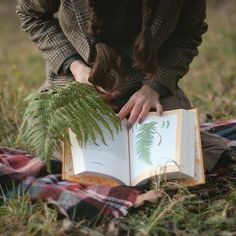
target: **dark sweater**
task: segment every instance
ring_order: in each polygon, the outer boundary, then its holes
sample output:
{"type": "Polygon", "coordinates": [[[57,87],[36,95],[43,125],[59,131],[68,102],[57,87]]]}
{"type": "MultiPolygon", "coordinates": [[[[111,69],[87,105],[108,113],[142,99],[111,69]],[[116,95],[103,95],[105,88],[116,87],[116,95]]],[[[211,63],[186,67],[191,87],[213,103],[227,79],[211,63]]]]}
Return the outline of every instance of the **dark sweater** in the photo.
{"type": "Polygon", "coordinates": [[[130,44],[134,42],[135,38],[137,37],[141,30],[142,24],[142,0],[110,0],[108,7],[109,10],[106,15],[100,37],[104,42],[114,48],[124,45],[130,44]]]}
{"type": "MultiPolygon", "coordinates": [[[[101,32],[99,36],[100,40],[111,47],[117,50],[124,45],[129,45],[134,43],[134,41],[140,32],[142,27],[142,0],[110,0],[108,4],[107,9],[108,9],[104,18],[104,23],[101,32]]],[[[63,64],[61,70],[65,74],[69,72],[69,68],[72,62],[76,60],[80,60],[81,59],[79,55],[74,55],[66,60],[63,64]]],[[[164,86],[158,83],[153,87],[160,95],[162,97],[169,95],[169,90],[164,86]]]]}

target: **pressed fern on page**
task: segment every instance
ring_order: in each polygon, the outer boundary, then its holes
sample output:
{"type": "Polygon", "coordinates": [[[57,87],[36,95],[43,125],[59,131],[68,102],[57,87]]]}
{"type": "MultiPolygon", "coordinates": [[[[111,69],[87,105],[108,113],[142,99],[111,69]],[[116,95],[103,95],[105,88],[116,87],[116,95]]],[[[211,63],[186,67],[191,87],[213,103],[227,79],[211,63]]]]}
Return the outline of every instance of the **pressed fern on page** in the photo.
{"type": "Polygon", "coordinates": [[[139,159],[147,163],[148,164],[152,165],[152,163],[150,157],[151,150],[155,135],[159,135],[160,139],[159,146],[162,139],[161,135],[157,132],[156,127],[157,122],[153,121],[149,123],[147,123],[141,124],[138,129],[136,136],[136,148],[137,146],[136,154],[139,159]]]}

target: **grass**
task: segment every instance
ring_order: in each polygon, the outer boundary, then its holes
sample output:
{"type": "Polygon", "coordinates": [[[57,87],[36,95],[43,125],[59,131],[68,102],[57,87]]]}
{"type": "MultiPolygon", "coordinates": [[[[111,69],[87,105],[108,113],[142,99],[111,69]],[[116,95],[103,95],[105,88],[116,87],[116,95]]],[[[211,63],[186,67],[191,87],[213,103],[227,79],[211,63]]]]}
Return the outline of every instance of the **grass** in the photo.
{"type": "Polygon", "coordinates": [[[174,193],[171,193],[173,186],[163,186],[168,193],[156,206],[148,205],[141,211],[134,215],[130,215],[128,219],[129,225],[133,230],[140,232],[145,235],[153,234],[160,235],[231,235],[230,232],[236,232],[236,227],[235,225],[236,221],[235,212],[236,208],[235,201],[235,189],[236,185],[228,179],[223,178],[217,180],[217,184],[213,184],[200,189],[191,189],[187,190],[181,187],[175,188],[174,193]],[[222,191],[224,183],[231,187],[226,192],[222,191]]]}
{"type": "Polygon", "coordinates": [[[7,146],[15,146],[15,138],[21,122],[22,115],[26,105],[24,99],[30,91],[37,89],[43,81],[44,75],[44,68],[43,61],[38,51],[34,48],[32,44],[27,41],[26,35],[19,30],[19,25],[18,21],[14,15],[14,4],[12,3],[1,2],[1,9],[2,9],[2,5],[9,5],[10,10],[3,12],[1,10],[0,37],[0,96],[0,145],[7,146]],[[11,17],[9,19],[9,13],[11,17]]]}
{"type": "Polygon", "coordinates": [[[0,223],[0,235],[12,235],[16,234],[23,235],[39,235],[37,234],[46,235],[56,235],[58,224],[56,216],[57,215],[56,211],[51,209],[44,204],[39,202],[40,203],[32,204],[27,198],[23,198],[19,196],[13,196],[12,198],[8,199],[4,197],[2,200],[0,215],[1,222],[0,223]]]}
{"type": "Polygon", "coordinates": [[[226,119],[235,118],[236,114],[236,103],[235,99],[236,89],[236,63],[235,65],[236,57],[236,30],[233,28],[236,23],[235,12],[236,10],[233,1],[218,1],[207,1],[210,3],[208,9],[208,16],[207,20],[209,25],[209,32],[204,35],[204,42],[200,48],[200,55],[191,65],[191,71],[184,79],[181,84],[194,105],[199,108],[202,115],[202,120],[211,119],[226,119]]]}
{"type": "MultiPolygon", "coordinates": [[[[216,235],[227,236],[236,234],[236,194],[235,171],[232,166],[230,174],[224,177],[216,179],[208,179],[208,184],[200,188],[187,189],[182,186],[174,186],[165,182],[162,186],[166,193],[164,197],[156,204],[147,204],[137,210],[133,210],[128,217],[122,219],[122,223],[128,226],[132,233],[138,235],[216,235]]],[[[204,37],[204,42],[200,48],[200,54],[191,65],[191,70],[180,83],[182,87],[189,97],[194,105],[199,108],[202,121],[220,119],[236,119],[236,102],[235,98],[236,90],[236,32],[235,28],[236,22],[236,9],[234,0],[223,1],[219,0],[208,0],[208,15],[209,31],[204,37]]],[[[18,19],[14,16],[14,1],[1,0],[0,5],[0,115],[0,146],[9,146],[16,147],[16,138],[26,104],[24,98],[31,92],[39,87],[44,81],[44,63],[40,53],[27,39],[25,34],[20,31],[18,19]]],[[[40,202],[33,204],[26,198],[16,195],[8,199],[3,196],[0,200],[0,235],[101,235],[105,233],[107,221],[103,221],[97,225],[90,225],[86,222],[77,222],[72,226],[69,222],[58,219],[55,211],[40,202]]]]}

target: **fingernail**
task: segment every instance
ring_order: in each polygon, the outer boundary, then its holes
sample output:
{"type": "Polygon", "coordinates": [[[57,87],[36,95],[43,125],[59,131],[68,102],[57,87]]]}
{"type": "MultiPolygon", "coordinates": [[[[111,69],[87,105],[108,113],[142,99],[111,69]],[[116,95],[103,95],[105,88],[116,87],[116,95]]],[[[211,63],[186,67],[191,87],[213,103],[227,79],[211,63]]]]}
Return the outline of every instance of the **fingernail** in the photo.
{"type": "Polygon", "coordinates": [[[132,128],[132,124],[128,123],[127,124],[127,129],[131,129],[132,128]]]}
{"type": "Polygon", "coordinates": [[[138,122],[140,125],[143,121],[143,119],[141,118],[140,119],[139,117],[138,122]]]}

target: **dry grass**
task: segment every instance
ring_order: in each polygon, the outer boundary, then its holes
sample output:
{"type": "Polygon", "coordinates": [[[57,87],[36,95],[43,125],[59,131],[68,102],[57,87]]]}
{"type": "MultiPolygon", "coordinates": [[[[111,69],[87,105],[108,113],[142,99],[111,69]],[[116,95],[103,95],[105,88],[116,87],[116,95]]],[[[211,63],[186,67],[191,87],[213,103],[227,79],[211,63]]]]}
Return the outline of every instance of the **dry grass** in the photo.
{"type": "MultiPolygon", "coordinates": [[[[166,185],[165,190],[169,194],[158,203],[146,205],[123,220],[129,227],[131,231],[141,235],[145,233],[156,235],[236,235],[236,199],[235,170],[231,170],[231,175],[214,181],[210,180],[204,188],[195,189],[175,188],[166,185]]],[[[181,82],[182,87],[187,93],[194,105],[200,109],[202,120],[211,119],[230,119],[236,117],[236,32],[235,28],[236,22],[236,7],[235,0],[208,0],[208,15],[209,31],[204,37],[204,42],[200,49],[200,56],[192,63],[190,72],[181,82]]],[[[44,66],[40,52],[27,40],[26,35],[20,31],[18,21],[14,14],[14,0],[1,0],[0,5],[0,113],[0,146],[15,146],[15,140],[21,120],[23,111],[26,105],[23,99],[33,90],[37,89],[44,80],[44,66]]],[[[0,204],[0,235],[57,235],[64,223],[57,219],[55,212],[41,203],[34,205],[25,199],[16,196],[8,200],[3,197],[0,204]]],[[[102,235],[105,231],[100,231],[103,225],[86,228],[86,224],[77,223],[69,235],[102,235]]],[[[65,232],[60,232],[65,236],[65,232]]]]}
{"type": "Polygon", "coordinates": [[[236,19],[235,15],[236,9],[236,5],[234,1],[209,1],[208,14],[208,19],[209,29],[208,33],[204,35],[204,42],[200,48],[200,56],[192,63],[190,73],[186,76],[182,82],[183,87],[186,92],[195,106],[200,109],[202,116],[202,121],[208,118],[217,119],[224,119],[235,118],[236,114],[236,98],[235,100],[236,89],[236,29],[235,31],[236,19]]]}
{"type": "Polygon", "coordinates": [[[25,34],[21,32],[18,20],[15,15],[15,10],[14,1],[6,2],[8,1],[1,1],[0,4],[0,36],[0,85],[0,145],[14,146],[15,142],[15,138],[20,124],[22,115],[26,104],[25,105],[24,99],[30,91],[37,89],[44,79],[44,67],[42,58],[39,51],[28,41],[25,34]]]}

